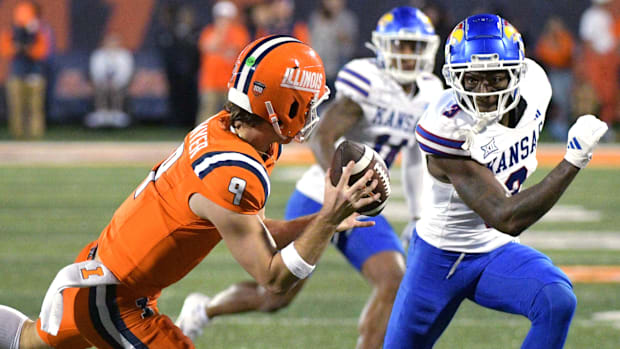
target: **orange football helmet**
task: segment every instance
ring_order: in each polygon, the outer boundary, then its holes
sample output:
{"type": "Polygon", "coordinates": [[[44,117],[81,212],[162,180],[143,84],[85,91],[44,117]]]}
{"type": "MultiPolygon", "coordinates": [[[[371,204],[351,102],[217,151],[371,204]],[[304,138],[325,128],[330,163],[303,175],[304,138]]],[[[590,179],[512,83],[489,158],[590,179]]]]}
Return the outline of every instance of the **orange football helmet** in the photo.
{"type": "Polygon", "coordinates": [[[318,121],[317,106],[329,97],[329,90],[325,83],[324,67],[321,58],[311,47],[289,35],[273,35],[258,39],[244,48],[238,57],[229,84],[228,100],[248,112],[258,115],[272,124],[276,132],[286,141],[294,139],[301,143],[307,138],[318,121]]]}

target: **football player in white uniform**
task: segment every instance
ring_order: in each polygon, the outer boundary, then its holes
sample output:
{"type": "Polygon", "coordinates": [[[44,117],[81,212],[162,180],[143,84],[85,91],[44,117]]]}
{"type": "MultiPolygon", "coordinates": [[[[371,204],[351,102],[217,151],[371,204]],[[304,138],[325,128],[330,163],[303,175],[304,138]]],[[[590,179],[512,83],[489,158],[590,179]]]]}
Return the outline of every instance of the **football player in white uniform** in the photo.
{"type": "MultiPolygon", "coordinates": [[[[381,17],[372,36],[372,45],[377,57],[353,60],[342,68],[335,83],[337,93],[336,98],[322,117],[311,143],[318,163],[310,168],[299,181],[288,203],[285,216],[291,218],[310,214],[319,210],[322,204],[324,170],[329,167],[337,142],[341,137],[366,144],[376,150],[383,158],[388,166],[393,163],[398,153],[403,149],[403,162],[404,184],[411,214],[414,219],[419,217],[419,192],[423,170],[422,156],[415,138],[415,125],[431,101],[439,97],[443,89],[442,81],[432,74],[435,55],[440,42],[428,17],[417,8],[398,6],[381,17]]],[[[339,233],[332,242],[372,286],[373,290],[360,318],[358,348],[380,348],[393,302],[405,269],[404,252],[397,235],[384,216],[367,218],[376,222],[373,227],[339,233]]],[[[248,311],[274,311],[288,305],[303,286],[303,280],[292,290],[283,296],[268,293],[254,282],[239,283],[210,299],[198,294],[191,295],[184,304],[185,314],[191,314],[197,303],[200,314],[205,305],[209,317],[248,311]]],[[[180,324],[185,333],[198,333],[200,326],[182,314],[180,324]]]]}
{"type": "Polygon", "coordinates": [[[483,14],[469,17],[455,27],[445,45],[446,61],[443,72],[450,89],[431,105],[416,127],[416,135],[422,149],[426,154],[429,183],[424,188],[423,199],[424,209],[409,247],[407,269],[396,298],[385,338],[385,348],[431,348],[449,323],[463,300],[468,299],[484,307],[525,316],[531,321],[531,327],[522,348],[562,348],[577,304],[569,278],[543,254],[518,242],[518,236],[541,217],[554,205],[577,174],[588,162],[595,146],[608,127],[592,115],[581,116],[568,133],[569,141],[565,158],[539,183],[525,190],[520,190],[524,180],[537,168],[536,151],[546,112],[551,96],[551,88],[544,70],[532,60],[525,58],[522,38],[515,28],[499,16],[483,14]]]}

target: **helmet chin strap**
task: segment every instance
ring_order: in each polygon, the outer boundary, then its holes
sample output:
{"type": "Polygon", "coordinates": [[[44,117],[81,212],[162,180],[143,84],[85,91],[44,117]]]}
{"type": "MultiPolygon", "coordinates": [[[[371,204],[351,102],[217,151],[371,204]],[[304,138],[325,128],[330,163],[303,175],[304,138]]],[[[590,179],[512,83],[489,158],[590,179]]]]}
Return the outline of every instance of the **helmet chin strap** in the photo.
{"type": "Polygon", "coordinates": [[[266,101],[265,103],[269,116],[271,123],[276,133],[281,139],[285,140],[289,139],[287,137],[282,134],[278,121],[277,115],[270,101],[266,101]]]}
{"type": "Polygon", "coordinates": [[[476,123],[469,128],[462,129],[456,132],[460,136],[466,136],[465,142],[462,144],[461,148],[465,150],[469,150],[473,142],[473,139],[476,134],[478,134],[486,129],[486,127],[496,122],[501,118],[502,108],[499,108],[499,110],[495,112],[483,113],[479,113],[476,123]]]}

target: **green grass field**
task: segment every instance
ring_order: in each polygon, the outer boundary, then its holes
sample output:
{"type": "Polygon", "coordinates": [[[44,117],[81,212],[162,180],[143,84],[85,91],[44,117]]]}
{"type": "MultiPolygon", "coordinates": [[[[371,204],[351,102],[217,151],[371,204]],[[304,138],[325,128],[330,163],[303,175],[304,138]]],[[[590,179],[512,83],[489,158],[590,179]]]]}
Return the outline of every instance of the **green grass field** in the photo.
{"type": "MultiPolygon", "coordinates": [[[[0,303],[20,309],[32,318],[37,315],[46,289],[57,271],[63,266],[70,263],[84,244],[97,237],[117,207],[146,175],[150,165],[129,167],[33,167],[0,167],[0,303]]],[[[275,314],[249,314],[217,318],[197,342],[197,348],[353,348],[357,337],[357,318],[369,293],[369,288],[365,282],[333,248],[329,248],[308,285],[291,306],[275,314]]],[[[598,219],[588,222],[542,222],[531,228],[535,231],[565,231],[616,232],[620,235],[619,198],[620,170],[588,169],[582,172],[561,201],[561,205],[576,205],[598,213],[598,219]]],[[[530,325],[526,319],[485,309],[471,303],[464,303],[436,347],[441,348],[518,348],[530,325]]],[[[613,323],[593,320],[595,312],[620,311],[620,283],[576,283],[575,288],[579,303],[566,348],[618,348],[620,344],[620,319],[613,323]]],[[[199,266],[180,282],[164,291],[159,303],[161,311],[175,318],[187,293],[197,290],[210,294],[216,293],[231,283],[245,279],[247,275],[228,254],[222,243],[199,266]]],[[[602,248],[543,250],[559,264],[620,265],[620,252],[602,248]]],[[[298,173],[298,168],[275,169],[270,201],[267,213],[274,218],[281,218],[286,200],[294,185],[291,173],[298,173]]],[[[396,195],[390,205],[402,204],[403,198],[396,195]]],[[[547,171],[542,168],[531,182],[535,182],[547,171]]],[[[397,220],[394,225],[398,232],[405,223],[397,220]]]]}

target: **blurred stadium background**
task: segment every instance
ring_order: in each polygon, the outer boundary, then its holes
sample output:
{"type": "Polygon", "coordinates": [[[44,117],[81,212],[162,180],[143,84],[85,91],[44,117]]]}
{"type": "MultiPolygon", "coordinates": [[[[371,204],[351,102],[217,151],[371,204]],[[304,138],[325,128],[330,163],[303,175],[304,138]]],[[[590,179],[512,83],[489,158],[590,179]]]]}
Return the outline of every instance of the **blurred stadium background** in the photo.
{"type": "MultiPolygon", "coordinates": [[[[169,101],[170,92],[162,48],[157,39],[166,31],[166,14],[184,7],[192,10],[196,31],[211,22],[213,1],[182,0],[40,0],[43,17],[55,31],[55,52],[50,62],[46,112],[50,124],[42,141],[13,141],[6,127],[6,101],[2,90],[0,98],[0,303],[17,307],[33,318],[38,314],[45,291],[58,269],[71,262],[83,245],[98,236],[116,208],[144,177],[152,165],[172,151],[194,122],[194,115],[179,115],[172,112],[169,101]],[[134,55],[136,67],[126,108],[135,121],[129,128],[95,130],[82,127],[83,117],[93,109],[93,90],[88,77],[88,57],[109,31],[119,33],[134,55]]],[[[572,277],[579,303],[566,348],[618,348],[620,344],[620,205],[620,149],[614,144],[605,144],[596,153],[592,165],[582,172],[556,207],[523,236],[523,240],[546,253],[572,277]]],[[[197,343],[197,348],[351,348],[355,346],[357,318],[368,295],[369,287],[331,247],[307,288],[290,307],[274,315],[254,314],[216,319],[197,343]]],[[[503,13],[526,37],[526,51],[537,42],[547,18],[553,15],[561,17],[574,37],[578,37],[580,16],[592,4],[585,0],[568,2],[559,0],[481,1],[436,1],[452,21],[448,26],[480,9],[503,13]]],[[[528,329],[528,322],[523,318],[486,310],[466,302],[438,344],[437,348],[517,348],[528,329]]],[[[197,289],[212,294],[247,276],[221,245],[188,277],[164,292],[160,300],[160,311],[175,317],[185,296],[197,289]]],[[[304,146],[286,146],[281,165],[274,171],[273,188],[267,211],[273,218],[281,218],[286,201],[297,179],[313,158],[304,146]]],[[[350,1],[346,4],[358,17],[359,33],[354,56],[367,56],[370,52],[363,47],[380,15],[395,6],[406,4],[422,7],[422,1],[350,1]]],[[[564,146],[546,133],[539,148],[540,171],[525,184],[536,183],[562,156],[564,146]]],[[[386,211],[398,232],[407,222],[404,198],[399,194],[400,176],[397,168],[393,172],[395,191],[386,211]]],[[[317,5],[315,1],[295,1],[294,19],[305,21],[317,5]]],[[[15,0],[0,0],[0,27],[9,25],[15,0]]],[[[266,1],[240,0],[235,2],[244,11],[266,1]]],[[[7,77],[7,60],[0,60],[0,87],[7,77]]]]}
{"type": "MultiPolygon", "coordinates": [[[[93,109],[93,88],[88,74],[89,57],[108,34],[114,33],[120,37],[124,46],[130,49],[134,55],[135,65],[134,74],[128,90],[127,109],[137,123],[154,122],[170,126],[187,126],[193,123],[194,115],[176,113],[171,107],[169,99],[172,87],[166,74],[173,70],[180,74],[189,69],[196,71],[197,40],[201,29],[213,21],[212,7],[216,1],[198,0],[93,0],[89,1],[69,0],[38,0],[43,20],[49,24],[53,34],[53,51],[49,59],[46,111],[48,122],[55,124],[81,123],[85,115],[93,109]],[[183,35],[176,33],[180,21],[188,27],[183,35]]],[[[420,0],[406,1],[387,0],[383,1],[349,1],[345,4],[357,19],[357,35],[352,56],[357,57],[372,54],[363,44],[369,39],[379,17],[394,6],[411,5],[420,7],[433,6],[439,10],[440,23],[435,24],[443,42],[451,29],[459,20],[473,13],[485,11],[499,13],[511,21],[523,34],[526,44],[526,53],[531,55],[548,18],[555,15],[561,18],[574,37],[578,36],[580,16],[591,5],[588,0],[573,1],[568,7],[563,0],[538,1],[534,0],[511,1],[505,0],[474,0],[465,2],[441,0],[427,1],[420,0]]],[[[246,26],[252,35],[257,31],[251,15],[255,8],[273,0],[233,0],[239,7],[238,21],[246,26]]],[[[311,13],[317,9],[319,1],[287,1],[294,5],[291,20],[307,24],[311,13]]],[[[7,29],[11,25],[12,10],[20,0],[1,0],[0,5],[0,29],[7,29]]],[[[5,82],[9,63],[7,59],[0,59],[0,87],[5,82]]],[[[4,92],[0,94],[0,121],[6,119],[7,106],[4,92]]],[[[0,134],[0,139],[7,138],[7,134],[0,134]]],[[[438,56],[443,55],[441,48],[438,56]]]]}

